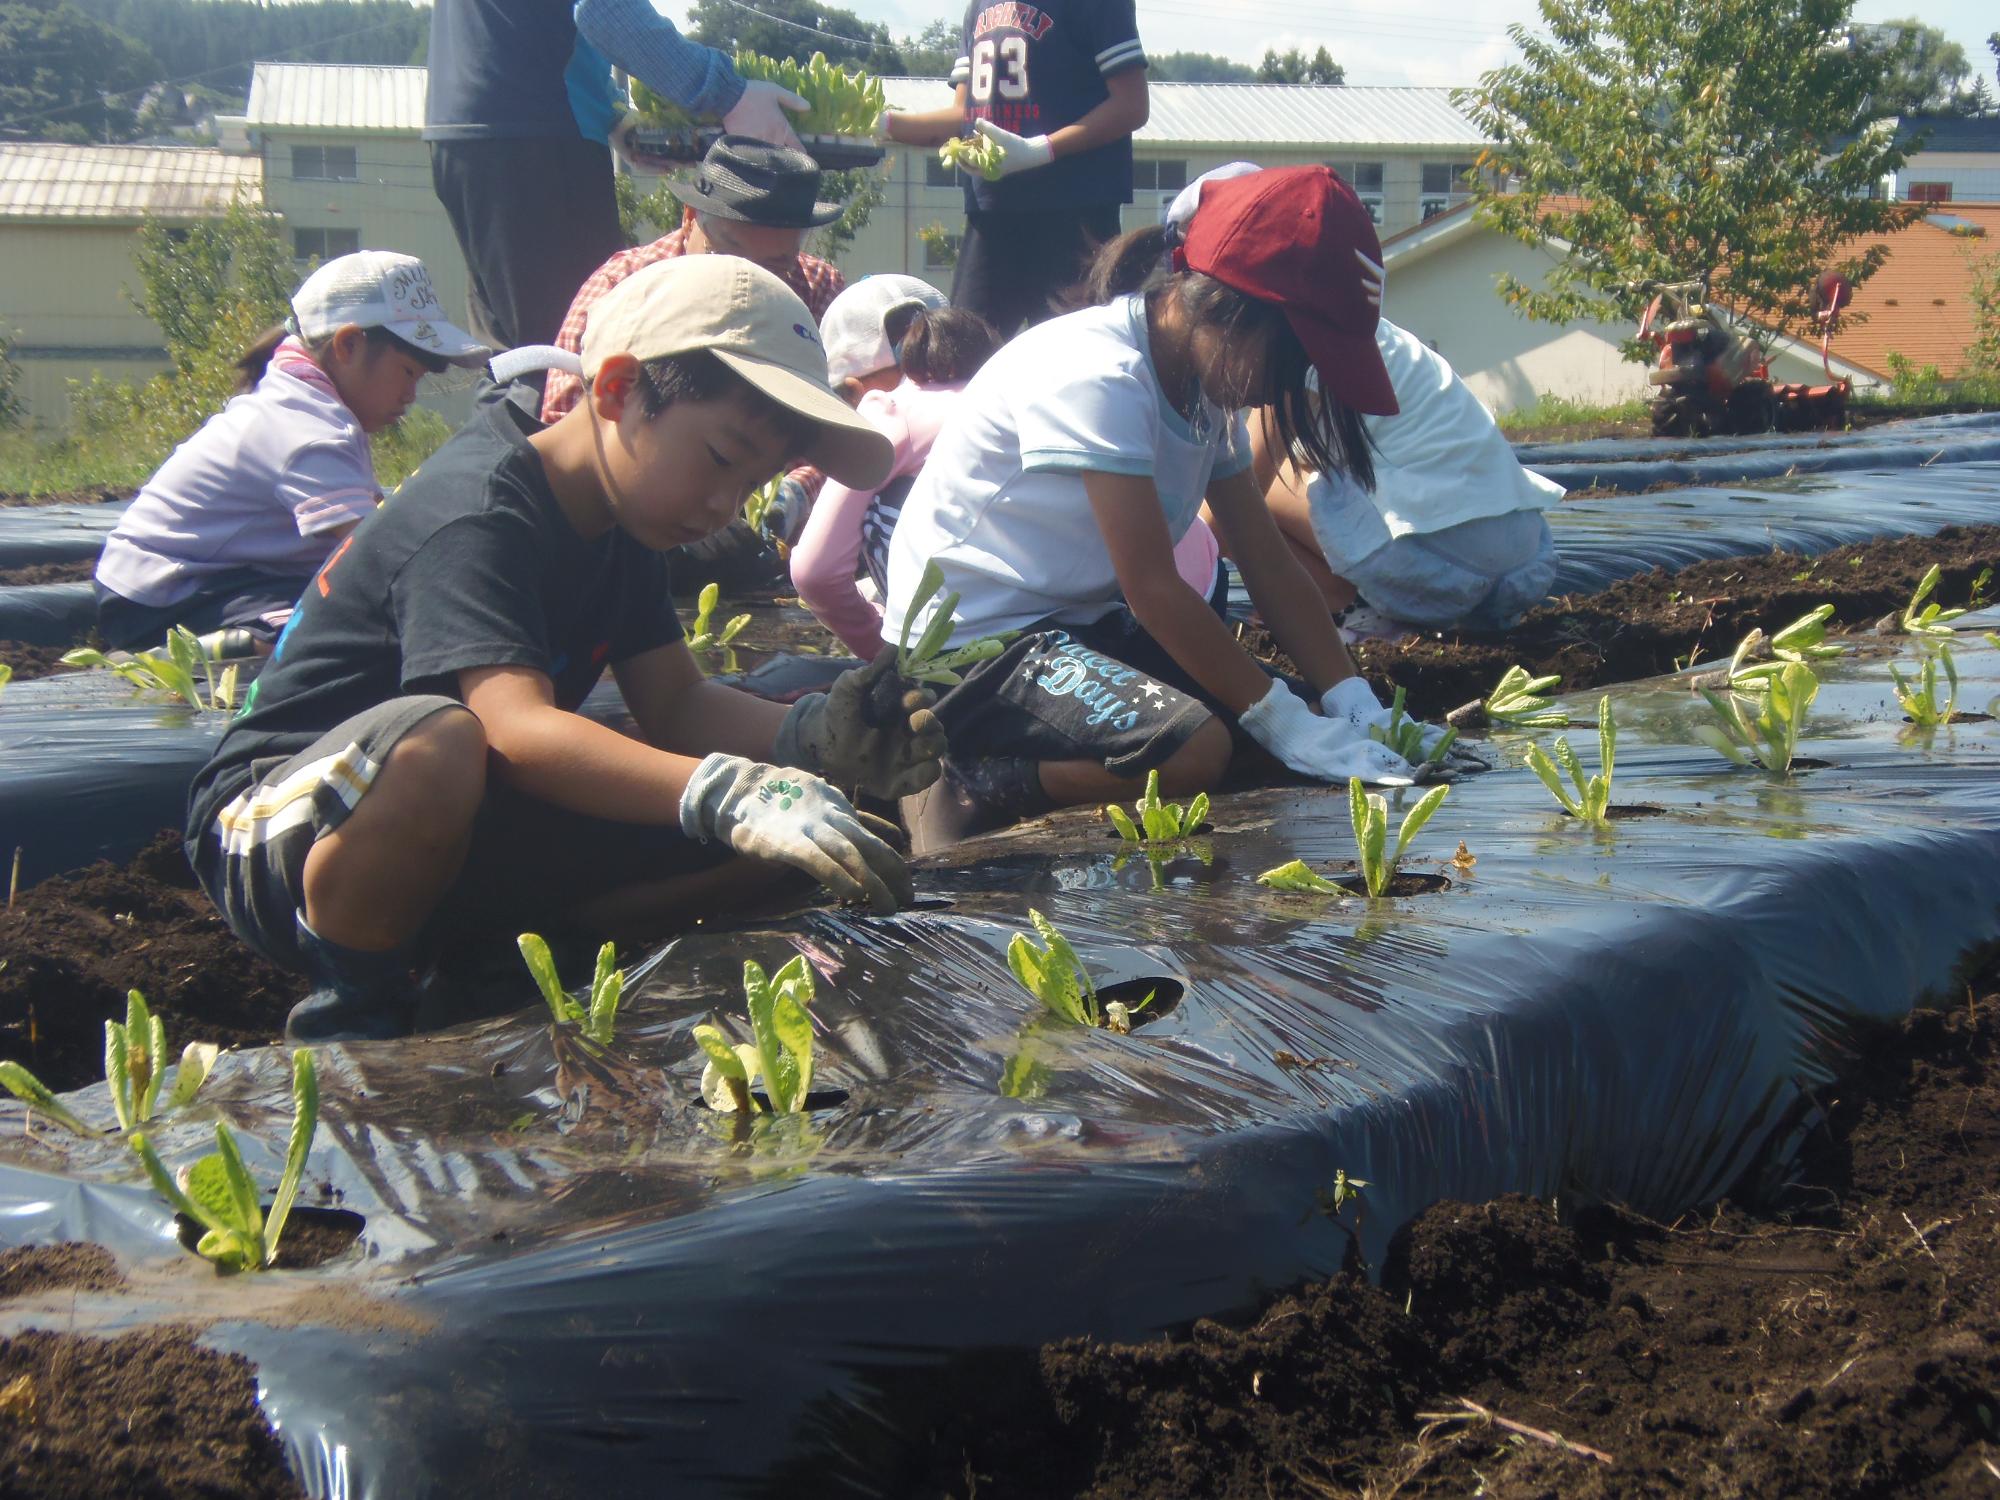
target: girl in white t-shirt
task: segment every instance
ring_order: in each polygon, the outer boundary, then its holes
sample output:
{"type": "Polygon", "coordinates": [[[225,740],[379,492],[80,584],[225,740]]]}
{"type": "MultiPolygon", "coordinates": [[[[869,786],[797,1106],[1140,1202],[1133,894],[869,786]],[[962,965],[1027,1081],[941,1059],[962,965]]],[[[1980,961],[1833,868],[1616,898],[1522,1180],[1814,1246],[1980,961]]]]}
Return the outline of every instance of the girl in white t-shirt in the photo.
{"type": "MultiPolygon", "coordinates": [[[[1323,780],[1409,781],[1413,768],[1366,734],[1384,712],[1346,653],[1318,594],[1287,548],[1249,474],[1250,452],[1238,410],[1267,407],[1279,442],[1303,449],[1319,469],[1373,482],[1359,413],[1395,410],[1376,342],[1381,254],[1371,220],[1349,188],[1326,167],[1269,170],[1209,185],[1169,261],[1163,230],[1140,230],[1105,248],[1108,261],[1156,265],[1137,293],[1042,324],[1005,346],[971,382],[908,499],[891,541],[883,640],[898,640],[926,565],[934,561],[959,599],[950,645],[1018,630],[1002,653],[975,668],[936,705],[952,744],[946,775],[911,813],[919,849],[1049,807],[1130,798],[1155,769],[1175,796],[1217,784],[1233,751],[1231,722],[1292,770],[1323,780]],[[1311,705],[1251,659],[1174,568],[1173,549],[1206,500],[1267,626],[1311,683],[1311,705]],[[1329,400],[1310,402],[1305,377],[1315,368],[1329,400]]],[[[911,623],[920,633],[934,602],[911,623]]]]}
{"type": "Polygon", "coordinates": [[[414,401],[420,378],[455,364],[478,365],[492,352],[444,319],[424,265],[412,256],[365,250],[330,261],[312,274],[293,296],[291,318],[259,339],[239,360],[239,394],[173,453],[135,497],[108,538],[95,571],[99,633],[114,648],[156,647],[172,626],[241,636],[216,643],[222,650],[267,650],[308,580],[344,536],[382,501],[371,463],[369,436],[397,421],[414,401]]]}

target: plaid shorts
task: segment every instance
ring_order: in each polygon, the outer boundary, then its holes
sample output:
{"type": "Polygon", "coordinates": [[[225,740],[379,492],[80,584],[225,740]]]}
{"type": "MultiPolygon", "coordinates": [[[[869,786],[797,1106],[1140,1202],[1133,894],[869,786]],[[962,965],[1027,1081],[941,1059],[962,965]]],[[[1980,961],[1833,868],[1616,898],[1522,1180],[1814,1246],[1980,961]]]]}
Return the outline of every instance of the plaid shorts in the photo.
{"type": "MultiPolygon", "coordinates": [[[[189,856],[201,883],[234,932],[268,960],[291,971],[304,970],[296,929],[304,910],[304,865],[317,838],[338,828],[367,794],[387,757],[403,737],[437,712],[468,712],[454,697],[415,695],[396,698],[353,716],[292,757],[254,761],[251,782],[217,813],[213,825],[190,843],[189,856]]],[[[728,845],[690,840],[674,826],[620,823],[558,808],[489,779],[460,876],[428,921],[420,945],[480,929],[519,931],[554,925],[578,904],[621,887],[711,868],[734,856],[728,845]]]]}

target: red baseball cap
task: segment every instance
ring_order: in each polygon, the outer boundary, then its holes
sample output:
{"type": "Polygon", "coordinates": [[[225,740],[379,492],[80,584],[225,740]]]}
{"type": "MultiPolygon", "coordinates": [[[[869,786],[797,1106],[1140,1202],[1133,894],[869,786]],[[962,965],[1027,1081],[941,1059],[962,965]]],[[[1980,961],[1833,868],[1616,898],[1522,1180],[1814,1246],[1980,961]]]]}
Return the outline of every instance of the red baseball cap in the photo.
{"type": "Polygon", "coordinates": [[[1350,407],[1369,415],[1393,415],[1400,409],[1376,341],[1383,278],[1382,251],[1371,217],[1347,184],[1327,166],[1315,165],[1264,170],[1208,184],[1174,259],[1177,266],[1207,274],[1238,291],[1281,306],[1314,365],[1323,389],[1350,407]]]}

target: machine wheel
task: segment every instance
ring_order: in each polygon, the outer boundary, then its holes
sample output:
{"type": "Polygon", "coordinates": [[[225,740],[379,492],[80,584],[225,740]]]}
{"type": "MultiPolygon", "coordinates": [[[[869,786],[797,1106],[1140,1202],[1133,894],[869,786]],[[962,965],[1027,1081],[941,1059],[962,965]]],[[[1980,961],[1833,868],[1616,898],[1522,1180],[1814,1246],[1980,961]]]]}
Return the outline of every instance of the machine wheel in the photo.
{"type": "Polygon", "coordinates": [[[1728,397],[1725,408],[1725,431],[1736,434],[1753,435],[1773,430],[1777,420],[1777,403],[1770,386],[1763,381],[1751,381],[1738,386],[1728,397]]]}
{"type": "Polygon", "coordinates": [[[1662,393],[1653,400],[1650,411],[1653,434],[1657,437],[1681,437],[1691,435],[1691,430],[1688,426],[1683,401],[1670,393],[1662,393]]]}

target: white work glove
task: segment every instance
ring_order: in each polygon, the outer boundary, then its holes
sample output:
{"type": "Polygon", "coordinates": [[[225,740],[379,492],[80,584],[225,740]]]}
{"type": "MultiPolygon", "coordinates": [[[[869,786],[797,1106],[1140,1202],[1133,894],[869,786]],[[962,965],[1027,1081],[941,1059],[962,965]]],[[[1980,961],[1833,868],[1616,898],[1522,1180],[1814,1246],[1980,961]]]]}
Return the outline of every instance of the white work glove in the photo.
{"type": "Polygon", "coordinates": [[[1025,138],[994,125],[990,120],[981,119],[974,122],[974,131],[1001,148],[1002,156],[999,170],[1002,177],[1049,165],[1055,159],[1048,135],[1025,138]]]}
{"type": "MultiPolygon", "coordinates": [[[[1334,685],[1321,698],[1321,710],[1328,718],[1345,720],[1363,737],[1367,737],[1371,729],[1378,728],[1388,733],[1393,727],[1391,709],[1381,704],[1365,679],[1357,674],[1334,685]]],[[[1428,757],[1446,733],[1446,726],[1425,723],[1422,727],[1422,749],[1428,757]]]]}
{"type": "Polygon", "coordinates": [[[726,133],[750,136],[780,146],[802,150],[801,143],[784,111],[799,113],[810,109],[808,102],[796,94],[766,80],[748,80],[739,101],[724,115],[723,124],[726,133]]]}
{"type": "Polygon", "coordinates": [[[844,900],[864,899],[879,913],[891,913],[915,901],[910,874],[898,852],[864,825],[860,816],[841,794],[816,777],[794,769],[777,767],[715,752],[703,758],[687,785],[679,809],[682,829],[690,838],[719,838],[743,855],[786,863],[812,876],[844,900]]]}
{"type": "Polygon", "coordinates": [[[896,111],[885,109],[878,114],[873,133],[874,137],[879,143],[897,143],[891,127],[892,120],[899,117],[896,111]]]}
{"type": "Polygon", "coordinates": [[[1386,746],[1370,739],[1342,717],[1319,717],[1282,682],[1274,680],[1264,697],[1238,717],[1240,726],[1289,768],[1301,774],[1340,784],[1352,776],[1374,785],[1411,785],[1417,780],[1413,768],[1386,746]]]}

